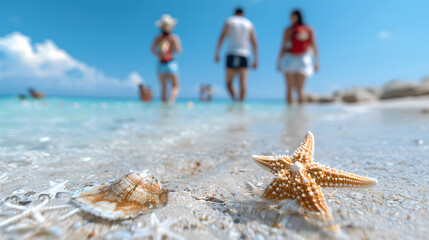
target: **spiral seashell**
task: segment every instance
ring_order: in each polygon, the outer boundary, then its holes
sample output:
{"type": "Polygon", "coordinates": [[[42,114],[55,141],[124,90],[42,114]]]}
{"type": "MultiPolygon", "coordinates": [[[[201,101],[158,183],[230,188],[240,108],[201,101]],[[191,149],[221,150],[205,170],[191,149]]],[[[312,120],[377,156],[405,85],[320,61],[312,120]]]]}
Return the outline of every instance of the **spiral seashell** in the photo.
{"type": "Polygon", "coordinates": [[[110,184],[100,184],[83,188],[74,192],[72,198],[75,203],[80,206],[83,211],[111,220],[117,220],[137,217],[141,213],[148,212],[152,208],[164,206],[167,202],[167,191],[156,178],[146,171],[129,173],[110,184]]]}

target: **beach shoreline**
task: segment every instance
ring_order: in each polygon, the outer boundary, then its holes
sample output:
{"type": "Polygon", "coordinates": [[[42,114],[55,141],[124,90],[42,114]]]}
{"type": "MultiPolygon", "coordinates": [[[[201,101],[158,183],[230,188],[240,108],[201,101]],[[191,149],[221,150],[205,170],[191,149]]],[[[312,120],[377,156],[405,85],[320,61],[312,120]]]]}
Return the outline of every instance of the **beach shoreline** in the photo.
{"type": "MultiPolygon", "coordinates": [[[[44,107],[39,103],[21,106],[17,100],[16,106],[0,112],[3,117],[0,163],[0,176],[4,173],[4,179],[0,180],[0,222],[16,215],[20,212],[6,205],[10,203],[25,207],[40,204],[47,196],[38,194],[49,189],[49,181],[60,183],[66,181],[64,189],[45,206],[69,205],[72,192],[88,185],[108,182],[132,171],[148,169],[169,191],[169,200],[165,207],[154,209],[153,213],[161,223],[169,219],[175,221],[168,230],[187,239],[203,238],[218,239],[267,239],[281,237],[293,239],[321,239],[326,237],[356,239],[422,239],[429,233],[426,227],[428,223],[427,194],[429,155],[429,129],[427,122],[429,115],[421,111],[429,105],[428,97],[388,100],[370,104],[332,104],[326,105],[310,104],[303,108],[288,108],[281,104],[197,104],[191,109],[181,104],[175,107],[142,106],[136,103],[110,102],[106,105],[86,101],[74,106],[79,100],[68,101],[63,108],[47,100],[50,106],[44,107]],[[264,204],[258,194],[272,180],[272,175],[256,165],[250,157],[254,154],[292,154],[309,129],[315,136],[315,161],[356,174],[376,178],[379,185],[366,189],[323,189],[325,199],[341,229],[341,235],[333,234],[319,226],[314,226],[303,218],[294,201],[285,201],[286,214],[281,214],[264,204]],[[280,225],[272,226],[278,220],[280,225]]],[[[146,213],[130,220],[110,222],[80,211],[62,220],[58,219],[77,208],[72,204],[62,209],[44,211],[45,224],[37,224],[33,218],[24,218],[0,229],[2,239],[19,239],[27,234],[33,239],[122,239],[134,239],[141,229],[151,226],[152,213],[146,213]],[[28,227],[18,231],[12,227],[28,227]]]]}

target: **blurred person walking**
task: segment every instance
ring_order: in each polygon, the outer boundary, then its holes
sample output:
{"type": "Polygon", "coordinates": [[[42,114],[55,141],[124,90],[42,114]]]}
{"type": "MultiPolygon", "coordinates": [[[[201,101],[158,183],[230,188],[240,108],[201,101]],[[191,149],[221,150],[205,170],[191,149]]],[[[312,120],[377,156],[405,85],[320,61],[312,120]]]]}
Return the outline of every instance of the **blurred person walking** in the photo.
{"type": "Polygon", "coordinates": [[[305,102],[304,89],[306,78],[312,76],[314,72],[317,72],[319,67],[318,51],[317,49],[314,30],[305,24],[300,10],[293,10],[290,16],[292,24],[284,32],[279,54],[277,61],[277,69],[283,73],[285,77],[287,85],[287,101],[290,106],[293,102],[293,91],[296,90],[298,95],[298,101],[301,105],[305,102]],[[314,64],[312,60],[312,54],[314,59],[314,64]]]}
{"type": "Polygon", "coordinates": [[[237,100],[233,83],[234,76],[238,74],[239,76],[240,90],[240,95],[239,100],[242,101],[245,99],[247,84],[247,75],[248,59],[250,54],[249,45],[249,41],[252,46],[253,52],[253,62],[252,66],[255,70],[258,65],[258,50],[254,27],[251,21],[244,17],[244,12],[242,8],[236,8],[233,16],[229,17],[226,21],[220,36],[218,42],[215,54],[215,62],[219,62],[220,59],[219,54],[224,40],[227,36],[229,38],[229,42],[226,59],[226,83],[228,91],[233,101],[237,100]]]}
{"type": "Polygon", "coordinates": [[[169,103],[174,103],[176,99],[179,92],[179,87],[178,64],[175,58],[175,53],[182,53],[182,48],[180,38],[176,35],[171,33],[174,28],[177,24],[178,20],[173,18],[168,14],[161,15],[161,19],[155,22],[155,26],[161,30],[161,34],[156,37],[152,45],[151,50],[154,55],[158,57],[159,61],[157,70],[159,79],[161,84],[161,98],[163,102],[167,102],[167,81],[171,81],[172,87],[168,100],[169,103]]]}

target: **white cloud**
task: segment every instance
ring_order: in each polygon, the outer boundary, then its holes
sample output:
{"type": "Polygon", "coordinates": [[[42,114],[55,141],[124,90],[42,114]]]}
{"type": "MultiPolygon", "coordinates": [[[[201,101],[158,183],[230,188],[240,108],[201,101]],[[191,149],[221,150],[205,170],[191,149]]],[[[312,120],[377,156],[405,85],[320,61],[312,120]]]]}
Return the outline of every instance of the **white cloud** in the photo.
{"type": "Polygon", "coordinates": [[[144,79],[136,72],[131,72],[128,77],[127,80],[127,82],[129,82],[133,84],[134,85],[136,85],[144,83],[144,79]]]}
{"type": "Polygon", "coordinates": [[[381,39],[386,39],[390,38],[391,34],[389,31],[383,30],[378,33],[378,38],[381,39]]]}
{"type": "MultiPolygon", "coordinates": [[[[4,37],[0,37],[0,84],[2,88],[11,91],[21,91],[31,85],[36,88],[43,88],[55,94],[68,93],[66,94],[89,95],[105,95],[122,96],[134,93],[136,84],[144,80],[137,72],[131,72],[127,78],[122,80],[114,77],[106,76],[103,72],[80,61],[75,59],[64,50],[58,47],[53,41],[48,39],[43,42],[32,45],[31,38],[18,32],[15,32],[4,37]]],[[[0,87],[0,94],[3,92],[0,87]]]]}

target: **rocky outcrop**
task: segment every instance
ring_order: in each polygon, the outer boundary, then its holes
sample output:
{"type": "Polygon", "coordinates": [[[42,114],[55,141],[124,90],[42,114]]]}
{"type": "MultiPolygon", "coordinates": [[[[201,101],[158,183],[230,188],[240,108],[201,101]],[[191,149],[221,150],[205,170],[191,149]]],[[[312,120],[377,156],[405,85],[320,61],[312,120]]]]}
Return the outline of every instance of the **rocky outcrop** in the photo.
{"type": "Polygon", "coordinates": [[[412,83],[400,81],[392,81],[388,83],[382,88],[382,93],[380,97],[380,99],[388,99],[406,97],[412,96],[415,94],[414,90],[416,87],[416,85],[412,83]]]}
{"type": "Polygon", "coordinates": [[[410,97],[414,97],[426,95],[429,96],[429,77],[424,79],[419,83],[415,83],[395,80],[388,83],[381,88],[363,87],[357,87],[349,89],[345,91],[337,91],[332,94],[328,95],[322,95],[310,94],[306,95],[306,102],[313,103],[324,103],[341,102],[350,103],[369,102],[373,102],[379,100],[392,99],[397,98],[410,97]]]}
{"type": "Polygon", "coordinates": [[[318,102],[318,95],[310,93],[306,95],[305,98],[305,102],[312,103],[318,102]]]}
{"type": "Polygon", "coordinates": [[[422,86],[423,85],[429,85],[429,77],[427,77],[425,78],[421,81],[422,86]]]}
{"type": "Polygon", "coordinates": [[[347,103],[366,102],[372,102],[378,100],[378,92],[376,89],[370,88],[365,88],[362,87],[358,88],[353,88],[348,90],[341,94],[341,100],[347,103]]]}
{"type": "Polygon", "coordinates": [[[385,99],[389,99],[407,97],[413,97],[425,95],[429,95],[429,79],[424,79],[420,84],[416,84],[407,82],[399,81],[394,81],[389,83],[384,86],[382,90],[382,94],[380,98],[381,100],[385,99]]]}
{"type": "Polygon", "coordinates": [[[321,95],[320,97],[319,95],[318,102],[321,103],[331,103],[335,101],[335,99],[333,95],[321,95]]]}

